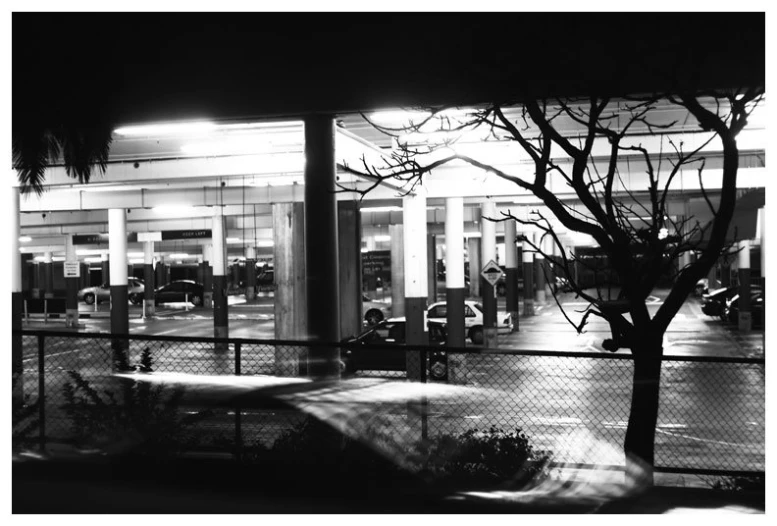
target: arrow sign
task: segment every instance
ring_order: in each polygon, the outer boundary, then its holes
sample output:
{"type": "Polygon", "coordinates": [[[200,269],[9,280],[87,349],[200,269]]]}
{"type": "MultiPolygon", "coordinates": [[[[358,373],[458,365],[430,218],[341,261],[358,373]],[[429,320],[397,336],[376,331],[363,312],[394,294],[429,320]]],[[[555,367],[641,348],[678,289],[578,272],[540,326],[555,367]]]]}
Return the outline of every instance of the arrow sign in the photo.
{"type": "Polygon", "coordinates": [[[493,286],[495,285],[497,281],[501,278],[503,273],[501,269],[495,261],[491,260],[482,268],[481,276],[493,286]]]}

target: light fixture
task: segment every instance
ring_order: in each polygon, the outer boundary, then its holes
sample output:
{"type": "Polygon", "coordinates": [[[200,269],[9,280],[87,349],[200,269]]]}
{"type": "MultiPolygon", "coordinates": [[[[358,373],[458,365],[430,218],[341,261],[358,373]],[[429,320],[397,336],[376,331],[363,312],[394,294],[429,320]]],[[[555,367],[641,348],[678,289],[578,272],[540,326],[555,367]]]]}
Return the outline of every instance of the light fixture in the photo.
{"type": "Polygon", "coordinates": [[[193,210],[193,207],[187,205],[167,204],[162,204],[164,205],[154,206],[152,209],[156,212],[162,214],[173,216],[178,215],[185,215],[192,214],[193,210]]]}
{"type": "Polygon", "coordinates": [[[91,263],[101,262],[103,258],[99,257],[86,257],[88,258],[84,258],[84,262],[91,263]]]}
{"type": "Polygon", "coordinates": [[[169,258],[174,259],[183,259],[193,257],[197,257],[186,253],[173,253],[168,255],[169,258]]]}
{"type": "Polygon", "coordinates": [[[19,242],[24,242],[24,243],[32,241],[32,238],[29,236],[20,236],[19,238],[19,242]]]}
{"type": "Polygon", "coordinates": [[[376,242],[384,242],[392,240],[390,235],[377,235],[373,237],[376,242]]]}
{"type": "Polygon", "coordinates": [[[261,240],[261,239],[255,241],[255,246],[258,247],[270,247],[274,246],[274,241],[272,240],[261,240]]]}
{"type": "Polygon", "coordinates": [[[196,142],[183,145],[180,149],[185,153],[191,155],[231,155],[243,153],[266,153],[272,151],[272,146],[268,141],[259,139],[257,136],[245,136],[243,137],[229,137],[218,141],[211,140],[196,142]]]}
{"type": "Polygon", "coordinates": [[[668,229],[664,227],[659,230],[658,236],[657,236],[659,240],[661,240],[665,239],[668,235],[668,229]]]}
{"type": "Polygon", "coordinates": [[[140,258],[136,258],[134,259],[130,259],[129,262],[131,264],[142,264],[144,263],[144,259],[140,258]]]}
{"type": "Polygon", "coordinates": [[[188,135],[208,133],[215,130],[218,126],[214,123],[209,121],[191,121],[189,122],[167,123],[162,123],[126,126],[115,129],[114,134],[129,137],[156,136],[165,135],[188,135]]]}
{"type": "Polygon", "coordinates": [[[369,120],[379,125],[388,126],[404,127],[415,123],[420,123],[432,114],[425,111],[414,111],[390,110],[375,112],[368,116],[369,120]]]}
{"type": "Polygon", "coordinates": [[[142,252],[128,252],[127,255],[128,258],[142,258],[144,255],[144,253],[142,252]]]}
{"type": "Polygon", "coordinates": [[[235,244],[240,243],[242,242],[241,238],[231,237],[227,237],[225,240],[226,243],[231,244],[235,244]]]}

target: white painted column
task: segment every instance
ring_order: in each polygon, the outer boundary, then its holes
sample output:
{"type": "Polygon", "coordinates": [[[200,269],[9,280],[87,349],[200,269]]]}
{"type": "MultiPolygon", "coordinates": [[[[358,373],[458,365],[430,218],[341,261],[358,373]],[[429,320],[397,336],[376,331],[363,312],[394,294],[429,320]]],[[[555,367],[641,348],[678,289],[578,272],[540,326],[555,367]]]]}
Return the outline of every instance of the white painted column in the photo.
{"type": "Polygon", "coordinates": [[[154,241],[144,241],[144,284],[143,307],[143,317],[151,317],[155,315],[155,299],[154,295],[155,283],[155,277],[153,265],[154,251],[154,241]]]}
{"type": "Polygon", "coordinates": [[[505,252],[505,261],[506,307],[507,311],[511,313],[514,326],[514,330],[518,330],[519,318],[518,285],[517,287],[518,271],[519,264],[516,241],[517,233],[517,226],[515,220],[510,219],[504,222],[505,252]]]}
{"type": "MultiPolygon", "coordinates": [[[[69,277],[65,276],[64,279],[66,287],[66,309],[65,326],[68,328],[76,328],[78,325],[79,314],[78,313],[78,299],[77,297],[79,277],[69,277]]],[[[73,243],[73,235],[68,233],[65,237],[65,266],[75,266],[78,270],[80,275],[80,267],[78,267],[78,261],[73,243]]]]}
{"type": "MultiPolygon", "coordinates": [[[[451,347],[464,347],[466,335],[464,309],[465,305],[464,301],[466,296],[464,269],[464,206],[462,197],[446,198],[445,235],[446,302],[447,306],[447,345],[451,347]]],[[[432,363],[430,368],[433,378],[442,380],[446,375],[448,380],[453,383],[460,383],[465,381],[464,373],[466,369],[463,362],[465,355],[461,354],[452,354],[447,357],[448,363],[436,367],[432,363]],[[441,372],[438,376],[435,372],[436,368],[441,372]]]]}
{"type": "MultiPolygon", "coordinates": [[[[411,344],[427,345],[428,341],[428,329],[426,325],[427,313],[426,315],[428,287],[427,235],[426,189],[419,186],[412,195],[408,195],[403,198],[403,243],[405,272],[404,277],[406,329],[406,343],[411,344]]],[[[408,379],[418,381],[421,377],[421,366],[419,353],[408,351],[406,355],[407,373],[408,379]]]]}
{"type": "MultiPolygon", "coordinates": [[[[224,216],[221,206],[215,206],[212,220],[212,229],[213,259],[212,263],[213,271],[213,294],[214,316],[214,338],[228,338],[227,274],[227,265],[224,216]]],[[[216,344],[216,351],[223,351],[227,349],[227,344],[216,344]]]]}
{"type": "MultiPolygon", "coordinates": [[[[482,268],[492,261],[497,263],[496,238],[496,223],[488,219],[495,219],[499,217],[493,200],[487,200],[482,203],[481,214],[481,256],[482,268]]],[[[484,280],[481,283],[483,312],[484,318],[484,345],[488,348],[496,348],[498,344],[497,338],[496,301],[496,287],[484,280]]]]}
{"type": "Polygon", "coordinates": [[[738,265],[739,287],[739,308],[738,323],[740,331],[747,332],[752,329],[752,323],[750,293],[751,289],[750,260],[750,240],[743,240],[739,242],[738,265]]]}
{"type": "Polygon", "coordinates": [[[534,282],[533,278],[534,270],[534,250],[528,241],[534,239],[532,231],[528,231],[523,233],[524,239],[522,246],[523,278],[524,316],[534,316],[534,282]]]}
{"type": "MultiPolygon", "coordinates": [[[[128,315],[127,236],[126,227],[126,208],[109,209],[109,280],[111,300],[110,312],[111,318],[111,334],[129,334],[128,315]]],[[[112,343],[114,368],[119,369],[119,364],[128,359],[126,354],[130,343],[125,339],[114,339],[112,343]]]]}

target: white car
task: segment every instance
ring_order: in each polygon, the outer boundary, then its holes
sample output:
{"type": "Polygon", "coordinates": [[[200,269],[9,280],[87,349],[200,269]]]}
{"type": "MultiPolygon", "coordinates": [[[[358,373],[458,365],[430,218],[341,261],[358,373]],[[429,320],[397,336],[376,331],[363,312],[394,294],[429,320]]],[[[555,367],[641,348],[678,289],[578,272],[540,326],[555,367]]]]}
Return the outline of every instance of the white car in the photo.
{"type": "Polygon", "coordinates": [[[374,325],[390,317],[391,317],[391,305],[387,303],[376,301],[363,294],[362,301],[362,310],[363,318],[367,323],[370,326],[374,325]]]}
{"type": "MultiPolygon", "coordinates": [[[[469,300],[465,300],[464,311],[465,328],[467,331],[467,337],[475,344],[482,344],[484,340],[483,325],[483,308],[482,304],[469,300]]],[[[427,316],[430,321],[447,322],[447,303],[444,301],[432,304],[428,307],[427,316]]],[[[512,332],[514,327],[511,314],[504,312],[497,312],[497,329],[498,333],[508,334],[512,332]]]]}

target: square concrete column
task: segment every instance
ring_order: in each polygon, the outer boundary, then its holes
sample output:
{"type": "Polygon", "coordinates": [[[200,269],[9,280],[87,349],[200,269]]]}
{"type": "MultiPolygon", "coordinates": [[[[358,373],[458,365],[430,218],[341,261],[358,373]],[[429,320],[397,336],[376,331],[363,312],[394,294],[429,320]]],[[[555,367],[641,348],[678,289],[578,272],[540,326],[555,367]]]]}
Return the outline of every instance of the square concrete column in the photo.
{"type": "MultiPolygon", "coordinates": [[[[451,347],[462,347],[466,346],[465,309],[465,298],[467,293],[464,276],[464,215],[463,198],[459,197],[446,198],[445,237],[446,296],[447,316],[447,345],[451,347]]],[[[466,354],[452,354],[447,356],[447,380],[452,383],[464,383],[467,377],[466,354]]],[[[430,368],[433,376],[442,376],[434,371],[437,364],[432,364],[430,368]]]]}
{"type": "Polygon", "coordinates": [[[749,240],[744,240],[739,242],[738,264],[739,288],[739,313],[738,322],[739,330],[743,332],[748,332],[752,330],[751,299],[750,248],[750,244],[749,240]]]}
{"type": "Polygon", "coordinates": [[[143,314],[144,317],[153,317],[155,314],[155,298],[154,294],[155,286],[155,275],[153,266],[154,250],[154,241],[144,241],[144,283],[143,314]]]}
{"type": "MultiPolygon", "coordinates": [[[[305,284],[306,272],[305,267],[304,204],[292,203],[272,203],[273,243],[274,277],[275,281],[274,312],[275,340],[301,340],[307,337],[307,319],[306,302],[307,292],[305,284]]],[[[298,376],[302,373],[306,375],[306,369],[301,371],[300,360],[307,361],[307,356],[302,349],[288,347],[275,347],[275,374],[279,376],[298,376]]]]}
{"type": "Polygon", "coordinates": [[[405,316],[405,291],[404,246],[403,225],[399,224],[389,225],[389,234],[391,238],[390,244],[391,258],[390,262],[391,268],[391,278],[392,316],[397,317],[405,316]]]}
{"type": "Polygon", "coordinates": [[[66,311],[65,326],[68,328],[77,328],[79,316],[78,311],[78,297],[77,297],[80,275],[80,269],[73,243],[73,235],[69,234],[65,236],[65,264],[63,267],[66,290],[66,311]]]}
{"type": "Polygon", "coordinates": [[[204,307],[208,309],[213,309],[213,271],[212,267],[213,255],[213,244],[204,244],[202,248],[203,252],[203,281],[202,281],[204,288],[204,307]]]}
{"type": "Polygon", "coordinates": [[[533,239],[533,232],[524,232],[524,240],[522,244],[523,274],[524,316],[534,316],[534,282],[533,278],[534,270],[534,250],[530,243],[533,239]]]}
{"type": "Polygon", "coordinates": [[[471,237],[467,239],[469,266],[470,289],[469,292],[469,297],[476,298],[480,296],[481,284],[481,280],[482,278],[480,274],[483,266],[481,255],[480,239],[475,237],[471,237]]]}
{"type": "Polygon", "coordinates": [[[361,333],[362,319],[361,307],[362,303],[361,242],[361,220],[358,202],[354,201],[343,201],[338,203],[339,282],[340,292],[340,333],[338,339],[361,333]]]}
{"type": "Polygon", "coordinates": [[[545,258],[543,253],[544,241],[542,237],[542,233],[538,232],[534,234],[535,243],[540,250],[536,251],[534,259],[534,267],[535,297],[536,303],[540,305],[544,305],[546,298],[546,293],[545,289],[546,285],[545,266],[545,258]]]}
{"type": "Polygon", "coordinates": [[[256,288],[256,248],[251,246],[252,247],[246,247],[245,259],[245,297],[248,302],[255,298],[256,288]]]}

